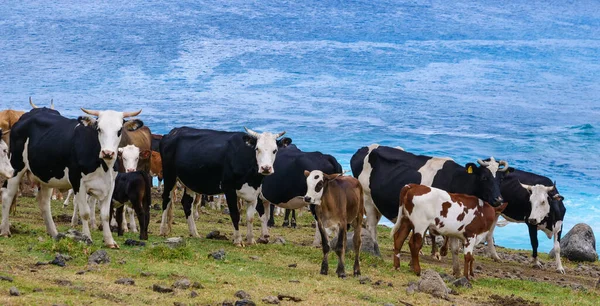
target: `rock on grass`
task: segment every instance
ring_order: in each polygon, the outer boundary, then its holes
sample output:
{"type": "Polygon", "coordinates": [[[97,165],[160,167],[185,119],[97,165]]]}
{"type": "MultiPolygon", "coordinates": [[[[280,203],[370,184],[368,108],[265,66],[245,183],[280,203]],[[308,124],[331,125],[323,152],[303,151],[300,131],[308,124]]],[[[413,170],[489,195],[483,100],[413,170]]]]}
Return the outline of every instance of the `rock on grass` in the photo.
{"type": "Polygon", "coordinates": [[[262,301],[267,304],[280,304],[280,303],[279,299],[275,296],[268,296],[264,298],[263,297],[262,301]]]}
{"type": "Polygon", "coordinates": [[[168,287],[156,284],[154,284],[152,288],[153,290],[153,291],[161,293],[169,293],[173,292],[173,289],[168,287]]]}
{"type": "Polygon", "coordinates": [[[8,276],[0,276],[0,280],[4,281],[13,282],[13,278],[8,276]]]}
{"type": "Polygon", "coordinates": [[[191,283],[189,279],[183,278],[184,279],[180,279],[175,282],[172,287],[179,289],[186,289],[190,288],[191,284],[191,283]]]}
{"type": "Polygon", "coordinates": [[[105,250],[99,250],[93,253],[92,253],[88,259],[88,263],[91,264],[101,264],[110,263],[110,258],[108,254],[105,250]]]}
{"type": "Polygon", "coordinates": [[[247,299],[247,300],[251,298],[250,294],[249,294],[242,290],[238,290],[234,295],[236,297],[242,299],[242,300],[247,299]]]}
{"type": "Polygon", "coordinates": [[[418,287],[419,291],[433,295],[434,297],[443,298],[447,298],[448,290],[446,285],[441,277],[438,272],[429,269],[422,272],[421,278],[418,283],[418,287]]]}
{"type": "Polygon", "coordinates": [[[224,249],[220,249],[219,251],[213,252],[208,255],[209,258],[211,258],[211,257],[217,260],[224,260],[225,258],[225,253],[224,249]]]}
{"type": "Polygon", "coordinates": [[[135,281],[133,279],[129,278],[121,278],[117,280],[116,279],[115,284],[130,285],[135,285],[135,281]]]}
{"type": "Polygon", "coordinates": [[[20,296],[20,294],[19,290],[15,287],[11,287],[9,290],[10,295],[13,296],[20,296]]]}

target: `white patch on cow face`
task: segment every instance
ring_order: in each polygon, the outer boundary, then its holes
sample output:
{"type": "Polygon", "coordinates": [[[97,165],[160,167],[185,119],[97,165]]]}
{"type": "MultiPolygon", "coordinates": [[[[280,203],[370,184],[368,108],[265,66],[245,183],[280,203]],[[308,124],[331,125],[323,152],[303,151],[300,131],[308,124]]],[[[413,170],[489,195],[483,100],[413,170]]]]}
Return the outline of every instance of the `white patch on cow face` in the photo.
{"type": "Polygon", "coordinates": [[[307,192],[304,198],[305,202],[316,205],[320,205],[324,189],[324,177],[323,172],[318,170],[310,171],[310,174],[306,177],[307,187],[307,192]]]}
{"type": "Polygon", "coordinates": [[[2,140],[0,140],[0,176],[4,176],[6,178],[11,178],[13,175],[14,170],[11,165],[10,162],[9,158],[8,147],[6,143],[2,140]]]}
{"type": "Polygon", "coordinates": [[[275,160],[278,149],[277,143],[276,141],[279,135],[267,132],[259,133],[257,140],[255,149],[256,151],[256,157],[258,168],[258,173],[265,175],[270,175],[274,173],[273,165],[275,160]]]}
{"type": "Polygon", "coordinates": [[[553,189],[553,187],[549,187],[539,184],[533,186],[521,184],[523,188],[527,189],[530,193],[531,214],[530,214],[528,222],[533,225],[539,224],[549,214],[550,210],[550,206],[548,200],[548,192],[553,189]]]}
{"type": "Polygon", "coordinates": [[[101,148],[100,156],[98,157],[112,160],[116,157],[116,153],[121,137],[121,132],[123,125],[123,113],[110,110],[100,111],[97,120],[97,126],[98,136],[101,148]]]}
{"type": "Polygon", "coordinates": [[[139,161],[140,151],[138,147],[134,145],[128,145],[118,149],[121,156],[124,168],[126,172],[132,172],[136,171],[139,161]]]}
{"type": "Polygon", "coordinates": [[[486,167],[491,172],[493,177],[496,178],[497,171],[499,170],[500,164],[496,161],[494,157],[491,157],[486,167]]]}

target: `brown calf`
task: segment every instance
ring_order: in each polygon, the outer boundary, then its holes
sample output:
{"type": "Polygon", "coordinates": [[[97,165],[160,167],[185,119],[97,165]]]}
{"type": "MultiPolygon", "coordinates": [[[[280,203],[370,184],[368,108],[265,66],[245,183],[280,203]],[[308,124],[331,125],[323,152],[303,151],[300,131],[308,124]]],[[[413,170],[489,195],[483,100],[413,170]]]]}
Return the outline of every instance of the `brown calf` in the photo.
{"type": "Polygon", "coordinates": [[[328,233],[330,230],[334,232],[339,232],[335,251],[338,257],[338,264],[336,272],[339,278],[345,278],[344,257],[345,259],[347,225],[351,223],[354,229],[354,235],[353,239],[355,256],[354,267],[354,276],[360,275],[360,264],[359,259],[361,243],[361,233],[363,216],[365,212],[362,188],[358,180],[352,177],[335,174],[328,175],[318,170],[311,171],[304,171],[307,181],[307,192],[304,198],[305,202],[316,205],[315,210],[318,227],[320,234],[322,243],[323,257],[320,274],[328,275],[328,256],[330,249],[328,233]]]}
{"type": "Polygon", "coordinates": [[[152,177],[156,176],[158,180],[158,189],[160,190],[161,185],[163,178],[162,160],[161,157],[160,153],[155,151],[151,151],[150,166],[150,174],[152,177]]]}
{"type": "MultiPolygon", "coordinates": [[[[474,261],[473,252],[474,247],[480,240],[485,239],[487,233],[495,223],[495,220],[508,204],[505,203],[496,208],[473,196],[461,194],[453,194],[436,188],[414,184],[409,184],[402,188],[400,195],[400,203],[399,214],[395,225],[391,233],[394,240],[394,268],[399,269],[399,252],[411,229],[414,233],[409,242],[411,253],[411,264],[413,271],[420,276],[419,253],[422,246],[424,232],[428,229],[437,233],[462,240],[464,244],[465,263],[464,270],[464,275],[467,279],[473,275],[473,265],[474,261]]],[[[457,255],[459,244],[453,242],[453,271],[455,275],[460,274],[458,264],[457,255]]]]}

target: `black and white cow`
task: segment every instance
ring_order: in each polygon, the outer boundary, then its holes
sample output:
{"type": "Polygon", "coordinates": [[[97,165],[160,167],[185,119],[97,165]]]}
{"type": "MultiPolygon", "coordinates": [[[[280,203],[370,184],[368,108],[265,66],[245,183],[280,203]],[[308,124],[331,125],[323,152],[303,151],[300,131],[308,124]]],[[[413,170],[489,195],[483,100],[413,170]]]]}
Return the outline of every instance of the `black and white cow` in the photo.
{"type": "Polygon", "coordinates": [[[119,248],[111,234],[109,224],[109,211],[116,173],[113,168],[117,157],[116,153],[121,136],[124,118],[138,115],[142,111],[130,112],[82,110],[86,113],[98,118],[84,116],[74,119],[62,117],[58,111],[45,108],[36,108],[25,114],[12,128],[10,138],[11,143],[10,152],[11,164],[14,169],[14,174],[5,184],[2,191],[2,222],[0,226],[0,235],[10,236],[9,210],[11,203],[16,194],[20,180],[27,170],[31,171],[35,180],[41,184],[37,198],[48,233],[55,238],[58,233],[51,214],[50,203],[52,188],[66,189],[73,188],[75,193],[74,202],[79,208],[83,229],[83,234],[91,238],[89,226],[90,209],[86,199],[88,194],[99,200],[101,207],[101,215],[105,245],[111,248],[119,248]]]}
{"type": "Polygon", "coordinates": [[[223,193],[225,194],[234,229],[234,244],[242,246],[242,238],[239,232],[240,213],[238,207],[238,196],[247,204],[247,244],[255,243],[252,232],[252,223],[263,177],[275,174],[274,164],[279,148],[284,147],[291,143],[291,139],[285,138],[278,140],[285,132],[274,134],[267,132],[259,133],[246,129],[247,133],[218,131],[185,127],[174,129],[168,134],[163,137],[160,143],[160,151],[162,158],[164,180],[163,201],[163,213],[160,234],[167,235],[170,231],[172,212],[171,194],[178,180],[185,188],[181,199],[191,236],[199,237],[192,212],[193,197],[197,194],[213,195],[223,193]]]}
{"type": "Polygon", "coordinates": [[[274,174],[264,178],[262,184],[261,199],[266,200],[260,208],[259,204],[259,213],[262,217],[262,223],[261,240],[268,240],[269,235],[268,224],[268,220],[270,217],[270,203],[282,208],[291,209],[298,209],[306,206],[308,204],[303,199],[307,191],[306,178],[304,174],[304,170],[319,170],[327,174],[342,173],[342,167],[332,155],[324,154],[320,152],[303,152],[294,145],[290,145],[285,148],[280,150],[275,161],[274,166],[278,170],[274,174]]]}
{"type": "MultiPolygon", "coordinates": [[[[507,170],[508,164],[504,161],[497,162],[492,158],[488,161],[478,160],[479,166],[470,162],[463,167],[449,158],[439,158],[413,154],[405,151],[400,148],[393,148],[374,144],[358,150],[351,158],[351,166],[354,176],[358,178],[363,188],[367,218],[367,229],[371,232],[373,239],[377,240],[376,227],[382,215],[395,223],[398,214],[400,190],[407,184],[411,183],[434,187],[453,193],[458,193],[476,196],[494,206],[500,205],[503,201],[500,191],[500,182],[501,176],[496,172],[507,170]]],[[[435,251],[434,256],[439,258],[439,254],[435,251]]]]}
{"type": "MultiPolygon", "coordinates": [[[[9,156],[8,146],[6,142],[4,142],[1,137],[0,140],[0,177],[9,178],[13,175],[14,170],[10,163],[9,156]]],[[[1,128],[0,131],[0,136],[3,136],[5,133],[9,133],[7,132],[3,132],[1,128]]]]}
{"type": "MultiPolygon", "coordinates": [[[[532,247],[532,260],[534,265],[542,267],[537,257],[538,240],[537,235],[538,230],[544,231],[548,238],[554,238],[554,245],[556,268],[557,271],[564,274],[565,272],[561,262],[560,251],[560,241],[562,230],[563,221],[566,211],[566,209],[563,203],[564,198],[559,194],[555,184],[547,177],[520,170],[509,168],[501,184],[501,192],[503,197],[508,203],[507,208],[503,211],[502,216],[509,221],[514,222],[525,222],[529,230],[529,234],[532,247]]],[[[488,250],[491,257],[496,260],[499,260],[493,241],[493,227],[488,236],[488,250]]]]}

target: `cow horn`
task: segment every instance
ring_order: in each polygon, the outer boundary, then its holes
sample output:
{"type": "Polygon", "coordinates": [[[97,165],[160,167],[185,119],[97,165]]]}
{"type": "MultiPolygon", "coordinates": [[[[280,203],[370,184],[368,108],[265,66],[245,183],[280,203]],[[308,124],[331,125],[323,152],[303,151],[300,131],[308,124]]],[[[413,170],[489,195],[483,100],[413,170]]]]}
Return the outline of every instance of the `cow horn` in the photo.
{"type": "Polygon", "coordinates": [[[499,169],[499,171],[500,171],[504,172],[508,170],[509,166],[507,161],[501,160],[500,162],[499,160],[499,165],[504,167],[499,169]]]}
{"type": "Polygon", "coordinates": [[[555,189],[555,186],[545,186],[546,193],[547,192],[549,192],[555,189]]]}
{"type": "Polygon", "coordinates": [[[142,109],[138,110],[140,111],[134,112],[124,112],[123,115],[124,118],[131,117],[139,115],[142,111],[142,109]]]}
{"type": "Polygon", "coordinates": [[[99,116],[99,111],[93,110],[87,110],[83,108],[81,108],[82,111],[90,115],[97,116],[99,116]]]}
{"type": "Polygon", "coordinates": [[[251,130],[246,127],[244,127],[244,128],[249,135],[255,138],[258,138],[259,136],[260,135],[256,132],[251,130]]]}
{"type": "Polygon", "coordinates": [[[479,159],[476,161],[482,166],[488,166],[488,162],[484,162],[483,160],[479,159]]]}
{"type": "Polygon", "coordinates": [[[281,132],[282,133],[277,134],[276,138],[278,138],[282,136],[287,132],[285,131],[281,132]]]}
{"type": "Polygon", "coordinates": [[[519,182],[520,184],[523,188],[529,190],[527,191],[531,191],[532,187],[533,186],[523,184],[519,182]]]}
{"type": "Polygon", "coordinates": [[[32,98],[30,96],[29,98],[29,102],[32,108],[37,109],[35,108],[39,108],[32,102],[32,98]]]}
{"type": "Polygon", "coordinates": [[[50,109],[54,110],[54,108],[53,99],[51,99],[50,109]]]}

